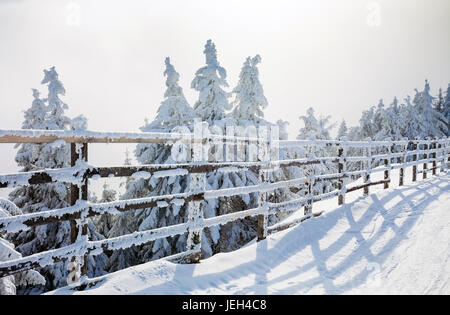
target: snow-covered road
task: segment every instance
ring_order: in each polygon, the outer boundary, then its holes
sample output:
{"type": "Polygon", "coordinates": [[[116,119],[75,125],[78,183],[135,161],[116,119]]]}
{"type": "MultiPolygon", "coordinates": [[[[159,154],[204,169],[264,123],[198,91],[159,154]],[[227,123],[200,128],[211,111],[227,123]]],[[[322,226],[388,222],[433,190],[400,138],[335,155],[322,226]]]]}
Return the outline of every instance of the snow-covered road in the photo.
{"type": "Polygon", "coordinates": [[[182,265],[161,260],[134,267],[101,277],[102,281],[94,287],[80,292],[62,288],[49,294],[354,294],[450,294],[450,175],[446,174],[399,187],[383,190],[381,186],[373,189],[368,197],[362,197],[362,191],[349,194],[346,205],[337,208],[335,199],[315,204],[315,211],[327,209],[325,214],[295,227],[272,235],[260,243],[253,242],[235,252],[218,254],[195,265],[182,265]]]}

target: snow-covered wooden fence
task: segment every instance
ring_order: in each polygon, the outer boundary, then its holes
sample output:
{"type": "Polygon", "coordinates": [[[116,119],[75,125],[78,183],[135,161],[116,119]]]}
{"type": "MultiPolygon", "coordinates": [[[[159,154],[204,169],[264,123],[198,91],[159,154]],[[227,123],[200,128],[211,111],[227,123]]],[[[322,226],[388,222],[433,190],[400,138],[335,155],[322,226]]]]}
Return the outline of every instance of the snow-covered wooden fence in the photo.
{"type": "MultiPolygon", "coordinates": [[[[189,163],[108,167],[97,167],[88,164],[88,143],[172,143],[179,140],[190,142],[204,143],[210,139],[195,139],[192,134],[137,133],[73,132],[69,131],[0,130],[0,143],[46,143],[62,140],[71,145],[71,167],[0,175],[0,188],[60,182],[70,185],[70,207],[0,218],[0,233],[13,233],[29,229],[36,226],[69,220],[71,224],[71,245],[38,253],[22,258],[0,262],[0,277],[66,260],[74,261],[76,257],[85,257],[81,272],[85,275],[87,271],[87,256],[144,244],[161,238],[188,233],[187,250],[164,259],[181,260],[187,262],[198,262],[201,256],[201,235],[203,229],[252,216],[258,216],[258,239],[262,240],[270,233],[283,230],[317,215],[312,213],[313,203],[338,196],[338,205],[345,203],[345,194],[362,188],[367,195],[370,186],[382,184],[387,188],[391,182],[390,172],[394,169],[400,169],[400,185],[404,184],[404,169],[413,165],[413,181],[417,181],[417,174],[422,172],[424,180],[430,170],[434,176],[438,170],[445,171],[449,160],[449,139],[389,141],[353,141],[319,140],[277,141],[281,149],[300,147],[325,147],[337,149],[337,157],[311,157],[287,160],[276,160],[252,162],[233,162],[211,163],[193,160],[189,163]],[[87,201],[89,179],[98,177],[131,176],[139,172],[145,172],[146,176],[191,176],[189,191],[183,193],[102,203],[91,203],[87,201]],[[88,240],[86,218],[109,213],[117,213],[152,207],[166,207],[170,204],[180,205],[188,203],[187,221],[183,223],[96,241],[88,240]],[[203,218],[202,200],[240,195],[259,192],[258,207],[209,218],[203,218]],[[259,175],[259,181],[257,185],[216,190],[206,190],[206,174],[212,172],[234,172],[248,169],[259,175]],[[304,177],[268,183],[265,175],[276,167],[300,167],[323,163],[336,164],[338,172],[304,177]],[[268,195],[277,189],[305,186],[307,193],[299,198],[278,203],[268,202],[268,195]],[[267,226],[268,216],[282,212],[299,210],[304,207],[304,215],[288,223],[267,226]],[[319,181],[337,181],[336,189],[322,194],[313,194],[311,187],[319,181]],[[365,183],[358,185],[345,184],[345,179],[363,177],[365,183]],[[366,167],[348,172],[347,164],[359,162],[366,167]],[[375,172],[384,172],[383,180],[371,181],[370,176],[375,172]],[[347,156],[349,148],[358,149],[366,154],[356,156],[347,156]],[[377,161],[384,165],[372,168],[377,161]],[[383,150],[387,153],[376,154],[383,150]],[[429,162],[433,166],[428,169],[429,162]],[[422,164],[422,170],[417,169],[422,164]]],[[[249,140],[237,138],[237,142],[249,140]]]]}

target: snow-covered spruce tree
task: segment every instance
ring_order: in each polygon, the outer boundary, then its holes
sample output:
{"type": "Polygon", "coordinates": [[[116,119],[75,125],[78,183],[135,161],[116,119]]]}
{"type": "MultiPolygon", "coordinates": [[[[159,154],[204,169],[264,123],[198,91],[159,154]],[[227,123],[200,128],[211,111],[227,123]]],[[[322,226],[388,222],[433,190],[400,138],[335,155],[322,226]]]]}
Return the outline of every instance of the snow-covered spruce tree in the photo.
{"type": "Polygon", "coordinates": [[[307,111],[307,114],[299,117],[300,120],[304,123],[304,127],[301,128],[297,137],[297,139],[302,140],[310,139],[315,140],[324,140],[331,139],[330,134],[330,129],[334,128],[334,124],[330,124],[331,116],[322,117],[316,118],[314,113],[314,109],[310,107],[307,111]]]}
{"type": "Polygon", "coordinates": [[[381,117],[380,128],[375,136],[375,140],[383,140],[388,139],[395,140],[399,140],[403,138],[401,132],[402,129],[405,122],[400,115],[400,110],[396,96],[390,106],[384,109],[382,113],[380,113],[381,117]]]}
{"type": "MultiPolygon", "coordinates": [[[[261,56],[257,55],[252,58],[248,57],[244,63],[240,73],[238,84],[233,90],[234,99],[232,103],[234,107],[229,120],[220,119],[210,122],[211,125],[224,127],[225,123],[230,125],[235,124],[235,136],[242,137],[256,137],[258,128],[265,127],[269,131],[274,124],[265,120],[263,111],[268,105],[262,85],[259,79],[259,71],[257,67],[261,60],[261,56]]],[[[215,229],[211,229],[210,238],[206,232],[205,239],[211,241],[202,243],[205,256],[218,252],[230,251],[240,247],[256,237],[256,231],[257,223],[255,218],[249,218],[226,224],[220,228],[220,234],[215,229]],[[216,235],[220,235],[218,240],[216,235]]],[[[208,216],[220,215],[257,206],[257,194],[251,194],[217,199],[207,200],[205,209],[208,216]]],[[[223,189],[258,184],[258,174],[248,171],[225,173],[212,173],[207,175],[207,189],[223,189]]],[[[274,202],[287,200],[286,195],[291,194],[287,189],[281,189],[269,194],[268,200],[274,202]]],[[[279,169],[264,180],[280,180],[287,179],[286,169],[279,169]]],[[[240,147],[242,156],[249,156],[248,148],[240,147]]],[[[278,218],[269,216],[269,222],[275,222],[278,218]]],[[[283,128],[283,135],[287,137],[287,132],[283,128]]],[[[222,117],[225,113],[221,113],[218,117],[222,117]]],[[[286,122],[280,122],[284,127],[286,122]]],[[[223,105],[224,110],[229,106],[223,105]]],[[[284,151],[279,154],[284,155],[284,151]]]]}
{"type": "MultiPolygon", "coordinates": [[[[37,271],[31,270],[9,276],[0,278],[0,295],[16,295],[18,286],[26,286],[30,285],[37,286],[43,286],[45,283],[45,279],[37,271]]],[[[0,262],[3,261],[21,258],[23,256],[14,249],[14,245],[0,236],[0,262]]],[[[7,200],[0,198],[0,218],[23,214],[22,213],[19,208],[13,203],[7,200]]]]}
{"type": "MultiPolygon", "coordinates": [[[[108,232],[105,236],[110,237],[118,236],[128,234],[136,231],[137,227],[133,223],[133,215],[130,213],[123,214],[113,215],[111,219],[111,225],[108,232]]],[[[123,250],[119,250],[112,253],[108,263],[107,270],[112,271],[119,270],[138,263],[137,258],[137,251],[135,247],[123,250]]],[[[120,187],[125,187],[125,191],[129,190],[134,180],[132,177],[127,177],[124,182],[120,183],[120,187]]],[[[131,157],[130,159],[128,148],[126,148],[125,156],[124,165],[131,165],[131,157]]],[[[148,125],[148,120],[146,117],[144,125],[148,125]]],[[[122,200],[124,198],[121,196],[122,200]]]]}
{"type": "Polygon", "coordinates": [[[400,106],[399,106],[397,97],[394,97],[394,99],[388,109],[389,110],[388,115],[390,121],[391,129],[390,138],[394,140],[400,140],[405,137],[403,136],[402,135],[402,130],[405,123],[405,122],[402,116],[401,118],[400,111],[400,106]]]}
{"type": "MultiPolygon", "coordinates": [[[[146,124],[139,129],[146,132],[169,132],[175,130],[186,130],[191,131],[191,127],[194,116],[194,112],[185,99],[182,89],[178,84],[179,76],[167,57],[165,61],[166,91],[164,95],[165,99],[158,108],[157,115],[154,121],[146,124]]],[[[181,206],[172,204],[164,208],[155,207],[122,213],[115,218],[108,236],[111,237],[130,233],[137,230],[141,231],[181,223],[186,220],[186,205],[181,206]]],[[[186,250],[186,236],[182,235],[154,241],[144,245],[114,252],[110,259],[110,271],[122,269],[132,265],[163,257],[174,253],[186,250]]],[[[129,199],[179,193],[187,190],[188,182],[188,176],[172,176],[174,177],[150,178],[135,178],[126,183],[126,190],[120,199],[129,199]]],[[[144,164],[168,164],[177,162],[171,155],[171,145],[157,143],[153,144],[138,144],[135,151],[135,155],[138,162],[144,164]]]]}
{"type": "Polygon", "coordinates": [[[279,129],[279,136],[280,140],[288,140],[288,134],[287,127],[289,124],[289,122],[281,119],[278,119],[276,123],[279,129]]]}
{"type": "Polygon", "coordinates": [[[450,136],[450,84],[449,82],[448,87],[446,93],[446,94],[443,105],[443,116],[445,117],[447,124],[447,128],[446,135],[447,137],[450,136]]]}
{"type": "MultiPolygon", "coordinates": [[[[353,126],[348,129],[348,131],[346,137],[347,141],[361,141],[361,127],[359,126],[353,126]]],[[[364,154],[365,154],[362,149],[358,148],[348,147],[346,153],[347,156],[360,156],[364,154]]],[[[361,161],[358,161],[354,162],[347,162],[347,171],[353,171],[360,170],[361,168],[362,163],[361,161]]],[[[356,176],[355,178],[352,179],[356,179],[356,176]]]]}
{"type": "Polygon", "coordinates": [[[347,140],[350,141],[358,141],[362,139],[360,137],[361,133],[361,127],[359,126],[353,126],[349,128],[347,134],[347,140]]]}
{"type": "Polygon", "coordinates": [[[204,52],[206,59],[206,66],[198,69],[190,87],[199,92],[199,100],[193,105],[197,116],[203,121],[207,122],[211,125],[213,121],[223,120],[226,116],[225,110],[226,111],[231,109],[231,105],[228,100],[228,93],[222,89],[228,87],[228,84],[226,80],[227,74],[225,69],[219,65],[215,44],[210,40],[208,40],[205,46],[204,52]]]}
{"type": "MultiPolygon", "coordinates": [[[[385,107],[382,98],[380,101],[374,114],[373,119],[373,123],[375,127],[376,132],[372,139],[375,140],[380,141],[388,139],[392,139],[393,140],[401,138],[400,130],[396,124],[396,120],[398,117],[398,112],[399,112],[397,99],[395,98],[393,102],[389,107],[385,107]]],[[[376,149],[381,151],[381,148],[376,149]]]]}
{"type": "MultiPolygon", "coordinates": [[[[343,119],[339,127],[338,132],[336,139],[337,140],[343,140],[356,141],[360,140],[359,138],[360,132],[360,128],[358,127],[351,127],[349,130],[348,128],[345,120],[343,119]]],[[[349,156],[356,156],[359,154],[361,150],[351,147],[347,147],[346,150],[346,155],[349,156]]],[[[359,162],[347,162],[346,166],[348,171],[352,171],[357,169],[361,166],[359,162]]]]}
{"type": "Polygon", "coordinates": [[[435,99],[435,101],[433,105],[433,108],[437,111],[441,113],[443,113],[444,103],[444,99],[442,91],[442,88],[439,88],[438,96],[435,99]]]}
{"type": "MultiPolygon", "coordinates": [[[[97,232],[104,236],[108,236],[109,232],[113,225],[113,219],[114,215],[109,213],[105,213],[93,219],[94,225],[96,226],[97,232]]],[[[110,202],[115,201],[117,193],[115,190],[111,189],[109,185],[104,181],[103,188],[101,197],[98,201],[99,203],[110,202]]]]}
{"type": "MultiPolygon", "coordinates": [[[[261,57],[258,55],[252,58],[248,57],[244,63],[239,76],[239,82],[232,92],[236,96],[232,104],[234,107],[231,116],[236,120],[237,126],[246,128],[249,127],[261,127],[265,126],[269,129],[275,126],[279,128],[279,139],[287,139],[288,135],[286,129],[287,122],[279,120],[276,125],[265,120],[263,110],[268,106],[268,102],[265,96],[262,84],[260,83],[258,65],[261,61],[261,57]]],[[[284,201],[293,196],[289,189],[279,189],[268,195],[268,200],[272,202],[279,202],[284,201]]],[[[274,181],[282,181],[291,178],[291,169],[281,168],[270,174],[266,174],[270,176],[265,180],[274,181]]],[[[288,159],[288,151],[282,148],[279,153],[280,155],[279,159],[288,159]]],[[[271,218],[272,222],[276,218],[271,218]]],[[[250,181],[247,185],[251,185],[250,181]]]]}
{"type": "Polygon", "coordinates": [[[375,109],[376,108],[372,107],[367,110],[363,111],[362,116],[359,122],[360,122],[360,131],[359,138],[362,140],[367,138],[371,138],[373,139],[377,132],[378,131],[376,126],[374,123],[374,113],[375,109]]]}
{"type": "Polygon", "coordinates": [[[125,156],[124,165],[127,166],[131,165],[132,159],[131,161],[130,154],[127,146],[125,153],[125,156]]]}
{"type": "MultiPolygon", "coordinates": [[[[125,153],[124,166],[128,166],[132,165],[132,160],[130,157],[130,153],[127,146],[125,153]]],[[[119,187],[124,187],[126,191],[128,189],[130,182],[134,179],[131,177],[126,177],[126,179],[122,182],[120,183],[119,187]]],[[[145,125],[149,124],[147,123],[149,122],[145,121],[145,125]]]]}
{"type": "Polygon", "coordinates": [[[411,102],[411,98],[408,94],[404,99],[405,103],[401,105],[400,111],[400,115],[403,119],[404,122],[402,128],[403,128],[402,133],[403,136],[411,140],[416,138],[420,136],[420,131],[426,129],[426,128],[418,110],[411,102]]]}
{"type": "Polygon", "coordinates": [[[444,115],[436,111],[433,107],[434,97],[430,93],[430,87],[428,81],[429,80],[425,80],[425,85],[424,90],[419,92],[416,88],[416,94],[413,100],[413,103],[417,110],[419,114],[425,128],[420,130],[418,136],[422,138],[426,137],[439,138],[445,136],[443,131],[446,127],[444,115]]]}
{"type": "Polygon", "coordinates": [[[375,127],[375,131],[376,131],[374,138],[376,139],[381,136],[379,134],[382,129],[382,124],[385,118],[385,108],[383,100],[381,98],[375,110],[373,118],[373,123],[375,127]]]}
{"type": "MultiPolygon", "coordinates": [[[[237,116],[243,115],[241,121],[242,125],[238,126],[234,118],[227,115],[226,111],[231,109],[232,105],[228,100],[229,94],[222,89],[229,86],[226,80],[226,70],[219,65],[215,45],[209,39],[205,46],[204,52],[206,60],[206,65],[198,70],[190,86],[199,92],[199,98],[194,107],[197,118],[208,124],[209,129],[212,134],[224,134],[226,126],[235,128],[233,135],[238,136],[244,136],[246,126],[253,123],[254,118],[249,111],[261,109],[264,104],[262,87],[258,81],[250,87],[253,88],[259,84],[259,90],[248,91],[246,96],[239,94],[245,92],[237,86],[235,90],[236,95],[236,106],[243,101],[249,102],[245,113],[235,112],[237,116]]],[[[220,226],[205,229],[202,238],[202,246],[203,256],[207,257],[218,252],[230,251],[240,247],[256,236],[256,224],[253,219],[246,219],[220,226]]],[[[205,201],[204,216],[211,217],[245,209],[256,202],[256,194],[213,199],[205,201]]],[[[214,173],[207,174],[207,189],[214,190],[242,186],[252,183],[257,183],[259,177],[251,172],[214,173]]],[[[257,80],[258,72],[256,66],[260,61],[260,57],[256,57],[249,61],[246,74],[241,73],[241,82],[248,82],[248,76],[250,75],[257,80]]],[[[222,158],[217,159],[214,154],[216,147],[212,145],[208,155],[210,162],[221,162],[222,158]]],[[[258,112],[258,117],[262,118],[262,112],[258,112]]]]}
{"type": "Polygon", "coordinates": [[[32,89],[32,94],[34,98],[31,107],[24,112],[24,117],[25,119],[22,125],[22,129],[45,129],[46,125],[45,126],[46,114],[46,99],[42,99],[38,96],[40,96],[40,92],[36,89],[32,89]]]}
{"type": "MultiPolygon", "coordinates": [[[[300,116],[300,120],[303,122],[304,126],[301,128],[297,137],[298,140],[326,140],[331,139],[330,134],[330,130],[334,128],[334,124],[330,124],[330,116],[316,118],[314,114],[314,108],[308,108],[306,115],[300,116]]],[[[322,146],[306,146],[308,147],[297,150],[296,155],[297,158],[307,157],[312,159],[321,157],[325,157],[333,155],[333,150],[322,146]]],[[[335,173],[337,169],[336,165],[332,165],[327,163],[323,163],[315,165],[305,166],[300,169],[301,175],[297,177],[325,174],[330,173],[335,173]]],[[[333,184],[329,181],[317,181],[313,187],[313,193],[321,194],[332,190],[333,184]]],[[[304,188],[302,191],[305,192],[304,188]]]]}
{"type": "MultiPolygon", "coordinates": [[[[388,107],[384,107],[382,111],[379,114],[380,121],[379,124],[379,128],[380,128],[375,136],[374,140],[394,140],[392,141],[399,140],[403,139],[402,131],[406,123],[403,118],[400,114],[400,109],[397,98],[395,97],[392,103],[388,107]]],[[[395,145],[390,148],[384,147],[376,147],[376,153],[387,153],[390,149],[392,153],[399,152],[402,148],[401,146],[395,145]]],[[[383,161],[378,160],[375,161],[373,167],[383,163],[383,161]]]]}
{"type": "Polygon", "coordinates": [[[268,105],[267,99],[264,95],[263,87],[259,80],[259,71],[257,66],[261,61],[261,57],[258,55],[252,58],[248,57],[244,63],[239,76],[239,82],[232,92],[235,96],[235,100],[231,103],[234,108],[232,115],[236,120],[239,125],[247,124],[245,122],[258,123],[265,117],[263,111],[268,105]]]}
{"type": "MultiPolygon", "coordinates": [[[[82,116],[72,120],[63,113],[68,106],[58,97],[65,94],[65,90],[54,67],[48,70],[44,70],[44,78],[41,84],[48,84],[48,99],[40,99],[37,91],[33,90],[34,99],[31,108],[25,112],[25,120],[22,126],[26,129],[61,130],[74,129],[81,126],[85,126],[85,120],[82,116]]],[[[25,213],[38,212],[68,206],[67,188],[64,183],[45,184],[19,187],[10,193],[9,198],[25,213]]],[[[16,249],[23,255],[28,255],[38,252],[70,245],[70,222],[62,222],[37,227],[9,236],[10,240],[17,245],[16,249]]],[[[47,144],[22,144],[17,152],[16,161],[23,171],[32,171],[47,168],[60,168],[69,166],[70,154],[68,146],[63,140],[47,144]]],[[[37,270],[47,279],[45,289],[52,289],[67,284],[67,262],[59,262],[37,270]]],[[[90,256],[89,260],[90,264],[88,272],[90,276],[101,275],[106,257],[99,254],[95,259],[90,256]]],[[[95,233],[93,224],[89,220],[89,233],[93,239],[98,239],[99,235],[95,233]]],[[[31,289],[25,289],[23,293],[30,293],[31,289]]]]}
{"type": "Polygon", "coordinates": [[[339,128],[336,140],[337,139],[338,140],[345,138],[343,137],[347,137],[348,129],[345,120],[343,119],[339,127],[339,128]]]}
{"type": "Polygon", "coordinates": [[[439,119],[441,119],[445,126],[442,130],[443,134],[446,135],[448,134],[448,117],[446,116],[445,109],[445,100],[442,92],[442,88],[439,88],[439,92],[437,98],[436,96],[435,101],[433,105],[434,110],[441,114],[443,116],[439,119]]]}

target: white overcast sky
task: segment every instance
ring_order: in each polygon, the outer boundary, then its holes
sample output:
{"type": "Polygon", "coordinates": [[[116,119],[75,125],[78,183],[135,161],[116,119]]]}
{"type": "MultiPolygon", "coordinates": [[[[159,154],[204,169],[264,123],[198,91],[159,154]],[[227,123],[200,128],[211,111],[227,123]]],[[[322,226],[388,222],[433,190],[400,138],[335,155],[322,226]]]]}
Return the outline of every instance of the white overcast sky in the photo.
{"type": "MultiPolygon", "coordinates": [[[[83,114],[89,119],[89,130],[137,131],[146,117],[152,119],[164,93],[164,58],[169,55],[181,78],[181,84],[190,103],[194,103],[198,94],[189,87],[195,71],[204,64],[203,46],[210,37],[216,44],[219,62],[228,71],[228,82],[232,88],[236,83],[241,66],[247,56],[261,55],[260,78],[270,105],[265,112],[267,119],[273,121],[281,118],[290,122],[290,137],[294,138],[301,127],[298,118],[312,105],[318,114],[332,115],[333,121],[340,122],[344,117],[350,126],[357,124],[362,110],[377,104],[382,97],[388,105],[394,96],[403,97],[414,92],[414,88],[423,88],[425,78],[429,79],[433,94],[440,87],[446,88],[450,80],[450,0],[307,0],[302,1],[272,0],[229,0],[225,1],[199,0],[130,1],[92,0],[75,1],[55,0],[0,0],[0,129],[19,129],[23,120],[23,112],[32,103],[31,88],[38,88],[46,95],[46,87],[40,84],[44,69],[55,65],[67,92],[63,99],[69,106],[68,115],[73,116],[83,114]]],[[[89,151],[94,164],[120,164],[124,157],[124,145],[98,145],[89,151]]],[[[0,173],[16,170],[13,145],[0,144],[0,173]]]]}

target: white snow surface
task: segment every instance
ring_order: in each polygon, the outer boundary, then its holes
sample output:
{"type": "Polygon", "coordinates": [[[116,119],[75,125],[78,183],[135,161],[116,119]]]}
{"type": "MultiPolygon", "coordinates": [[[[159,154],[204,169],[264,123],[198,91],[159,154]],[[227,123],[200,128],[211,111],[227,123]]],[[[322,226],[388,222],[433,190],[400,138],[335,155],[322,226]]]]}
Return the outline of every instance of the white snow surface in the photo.
{"type": "MultiPolygon", "coordinates": [[[[424,180],[412,184],[408,175],[405,180],[405,186],[398,187],[398,171],[392,171],[392,187],[384,191],[382,185],[370,188],[370,196],[364,197],[361,190],[347,194],[345,206],[337,206],[337,198],[314,203],[314,212],[325,210],[323,214],[284,231],[272,234],[265,240],[258,243],[254,241],[234,252],[217,254],[196,264],[178,264],[161,259],[106,275],[95,279],[101,281],[85,291],[72,290],[68,287],[58,289],[47,294],[450,294],[450,174],[443,173],[424,180]]],[[[286,220],[292,220],[302,215],[302,211],[298,211],[286,220]]],[[[410,175],[411,169],[407,168],[405,174],[410,175]]],[[[378,180],[374,173],[373,180],[378,180]]]]}

